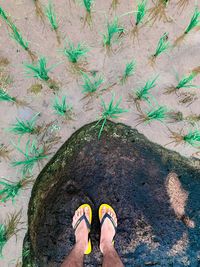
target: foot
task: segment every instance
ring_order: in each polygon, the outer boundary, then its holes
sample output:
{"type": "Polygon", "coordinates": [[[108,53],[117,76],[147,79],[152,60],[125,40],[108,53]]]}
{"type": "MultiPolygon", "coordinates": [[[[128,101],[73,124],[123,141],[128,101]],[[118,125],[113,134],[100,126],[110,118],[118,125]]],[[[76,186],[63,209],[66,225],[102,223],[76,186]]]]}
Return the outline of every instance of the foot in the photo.
{"type": "MultiPolygon", "coordinates": [[[[76,246],[79,246],[80,250],[84,253],[87,250],[88,246],[88,228],[86,223],[84,219],[83,219],[78,226],[75,232],[76,242],[76,246]]],[[[89,222],[90,218],[90,214],[89,209],[88,207],[85,207],[83,211],[83,208],[78,209],[73,217],[72,227],[74,228],[74,227],[76,223],[83,214],[85,213],[85,215],[89,222]]]]}
{"type": "MultiPolygon", "coordinates": [[[[100,249],[102,253],[111,247],[112,249],[113,245],[112,242],[115,234],[115,230],[112,223],[109,218],[106,218],[101,228],[100,246],[100,249]]],[[[101,221],[102,219],[106,213],[107,212],[113,219],[116,225],[117,225],[117,219],[114,212],[110,209],[109,208],[106,212],[106,208],[107,207],[103,206],[101,212],[101,221]]]]}

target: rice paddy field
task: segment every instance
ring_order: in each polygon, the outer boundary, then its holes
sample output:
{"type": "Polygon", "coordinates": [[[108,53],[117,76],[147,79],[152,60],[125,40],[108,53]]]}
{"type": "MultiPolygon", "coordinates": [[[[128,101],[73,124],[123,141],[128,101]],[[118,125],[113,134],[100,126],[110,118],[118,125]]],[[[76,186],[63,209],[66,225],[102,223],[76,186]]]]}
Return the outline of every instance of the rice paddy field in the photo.
{"type": "Polygon", "coordinates": [[[27,229],[27,209],[33,183],[40,171],[59,148],[74,132],[84,125],[95,120],[100,134],[95,138],[100,139],[107,119],[126,124],[136,129],[151,141],[188,157],[200,158],[200,34],[200,4],[193,0],[125,0],[78,1],[72,0],[47,1],[33,0],[8,0],[0,2],[0,147],[0,266],[21,266],[21,261],[22,251],[23,238],[27,229]]]}

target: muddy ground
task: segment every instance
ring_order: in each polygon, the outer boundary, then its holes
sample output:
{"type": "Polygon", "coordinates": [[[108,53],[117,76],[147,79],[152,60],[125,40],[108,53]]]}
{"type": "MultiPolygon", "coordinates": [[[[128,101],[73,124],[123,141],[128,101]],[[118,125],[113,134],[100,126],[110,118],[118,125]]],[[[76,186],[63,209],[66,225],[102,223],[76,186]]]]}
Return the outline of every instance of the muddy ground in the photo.
{"type": "MultiPolygon", "coordinates": [[[[131,32],[135,23],[135,16],[131,14],[120,18],[120,25],[127,29],[118,42],[114,44],[109,54],[105,50],[100,32],[105,32],[106,20],[104,10],[111,21],[113,17],[112,1],[96,1],[92,14],[93,30],[84,21],[86,13],[83,7],[71,0],[67,1],[52,1],[59,27],[58,34],[69,39],[76,44],[85,41],[91,48],[86,58],[87,62],[84,67],[88,75],[95,71],[99,75],[103,75],[106,83],[102,84],[98,90],[107,104],[111,100],[113,91],[117,101],[123,93],[123,97],[120,107],[129,109],[128,113],[122,114],[123,122],[131,127],[136,128],[150,140],[164,146],[172,141],[169,137],[170,133],[165,124],[155,121],[146,126],[142,124],[137,126],[138,111],[134,102],[130,96],[133,87],[134,91],[140,87],[139,82],[143,85],[148,79],[160,73],[158,80],[158,86],[152,89],[152,94],[160,105],[165,104],[172,110],[183,112],[184,117],[199,113],[199,88],[188,88],[182,89],[176,94],[165,95],[164,92],[172,85],[177,85],[176,75],[173,67],[175,66],[180,77],[200,65],[200,33],[199,28],[193,29],[175,49],[170,50],[171,56],[162,53],[158,57],[154,66],[149,65],[149,59],[155,51],[159,40],[163,34],[167,32],[171,47],[175,40],[182,34],[188,25],[195,6],[195,1],[190,1],[183,11],[177,5],[177,1],[170,1],[166,9],[166,13],[169,23],[162,20],[156,21],[154,25],[139,26],[138,39],[133,39],[131,32]],[[124,72],[126,63],[135,60],[137,65],[133,76],[129,77],[122,88],[120,79],[124,72]],[[193,102],[183,103],[185,98],[184,93],[196,93],[197,99],[193,102]]],[[[50,58],[48,67],[62,61],[63,62],[50,71],[50,77],[58,83],[60,88],[58,92],[59,100],[65,92],[73,111],[72,120],[61,120],[56,116],[52,114],[52,101],[55,96],[53,90],[40,80],[36,78],[25,79],[23,63],[32,63],[30,56],[8,35],[9,29],[6,23],[1,18],[0,23],[0,57],[1,71],[10,76],[12,80],[6,88],[9,94],[26,103],[19,105],[1,101],[0,115],[1,144],[7,146],[10,152],[7,157],[0,157],[0,176],[15,181],[21,176],[16,173],[17,169],[10,166],[10,162],[16,158],[21,159],[21,155],[10,142],[10,137],[17,143],[18,137],[4,131],[11,123],[16,123],[16,117],[23,119],[31,119],[36,113],[41,112],[37,120],[39,125],[47,125],[45,137],[42,130],[37,139],[39,145],[44,141],[48,141],[52,144],[49,150],[53,155],[64,142],[80,127],[95,120],[102,111],[101,99],[95,95],[91,97],[84,97],[82,90],[79,86],[82,82],[81,75],[75,72],[65,56],[56,50],[64,48],[65,42],[61,38],[60,45],[55,33],[51,28],[47,18],[41,19],[36,13],[33,1],[17,0],[9,0],[1,3],[2,8],[10,15],[10,19],[14,22],[24,36],[30,42],[30,50],[38,56],[42,54],[50,58]],[[32,86],[42,84],[38,91],[34,90],[32,86]],[[56,126],[61,128],[52,132],[52,125],[56,126]]],[[[3,252],[5,260],[0,260],[0,266],[15,266],[16,263],[7,263],[11,260],[15,259],[21,255],[23,239],[26,231],[27,217],[27,207],[31,193],[31,189],[22,191],[21,195],[26,198],[16,198],[15,206],[9,201],[1,204],[1,220],[6,219],[9,213],[23,208],[22,219],[25,223],[24,229],[17,234],[17,243],[13,236],[5,246],[3,252]]],[[[195,148],[186,149],[183,143],[177,146],[173,143],[166,147],[188,157],[193,156],[200,158],[195,148]]],[[[136,9],[136,1],[126,0],[128,1],[118,1],[116,12],[117,16],[136,9]]],[[[170,120],[166,124],[171,130],[177,132],[182,129],[186,130],[192,126],[186,121],[176,122],[170,120]]],[[[20,146],[24,147],[28,139],[33,140],[34,136],[28,135],[21,138],[20,146]]],[[[200,76],[196,75],[191,83],[200,86],[200,76]]],[[[34,170],[34,178],[36,178],[43,166],[34,170]]],[[[145,102],[141,102],[142,111],[146,108],[145,102]]],[[[149,1],[148,6],[153,7],[153,3],[149,1]]],[[[49,1],[43,1],[47,5],[49,1]]]]}

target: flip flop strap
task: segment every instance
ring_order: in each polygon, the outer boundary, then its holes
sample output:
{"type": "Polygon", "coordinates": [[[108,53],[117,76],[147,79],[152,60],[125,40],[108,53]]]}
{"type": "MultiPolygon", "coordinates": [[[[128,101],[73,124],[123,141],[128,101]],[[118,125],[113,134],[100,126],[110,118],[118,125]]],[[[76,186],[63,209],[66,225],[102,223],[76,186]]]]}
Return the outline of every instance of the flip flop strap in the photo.
{"type": "Polygon", "coordinates": [[[86,216],[85,215],[84,213],[78,220],[75,225],[73,229],[74,230],[74,234],[79,225],[82,220],[84,219],[86,223],[89,230],[91,230],[91,226],[86,216]]]}
{"type": "Polygon", "coordinates": [[[100,224],[102,228],[102,226],[106,218],[110,219],[110,220],[112,223],[115,230],[115,234],[117,229],[117,228],[115,223],[112,217],[107,213],[106,213],[102,219],[100,224]]]}

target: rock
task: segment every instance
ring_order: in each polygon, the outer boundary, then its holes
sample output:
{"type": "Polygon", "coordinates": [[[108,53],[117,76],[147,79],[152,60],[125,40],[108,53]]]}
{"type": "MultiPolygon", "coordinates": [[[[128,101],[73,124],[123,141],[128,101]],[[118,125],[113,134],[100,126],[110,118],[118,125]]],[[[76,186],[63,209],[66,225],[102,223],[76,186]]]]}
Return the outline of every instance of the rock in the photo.
{"type": "Polygon", "coordinates": [[[200,170],[196,163],[198,159],[188,159],[149,141],[136,130],[128,126],[107,121],[105,128],[98,142],[97,138],[100,127],[96,127],[94,122],[83,127],[76,132],[67,140],[41,172],[37,178],[33,188],[28,210],[28,228],[23,247],[24,251],[30,249],[30,253],[23,258],[23,267],[60,266],[66,256],[74,246],[74,238],[71,223],[74,212],[81,204],[86,203],[90,204],[93,211],[93,217],[91,235],[93,252],[85,257],[84,261],[87,266],[101,266],[102,258],[99,248],[100,227],[98,217],[98,208],[103,203],[108,203],[115,209],[118,219],[118,227],[115,239],[115,247],[126,266],[147,266],[151,263],[155,266],[179,266],[178,264],[198,263],[197,256],[200,249],[200,234],[198,227],[200,200],[200,170]],[[184,210],[190,209],[195,219],[193,228],[188,227],[181,218],[184,216],[184,210]],[[190,183],[196,183],[195,187],[190,188],[190,183]],[[183,199],[179,201],[178,196],[179,194],[183,199]]]}

